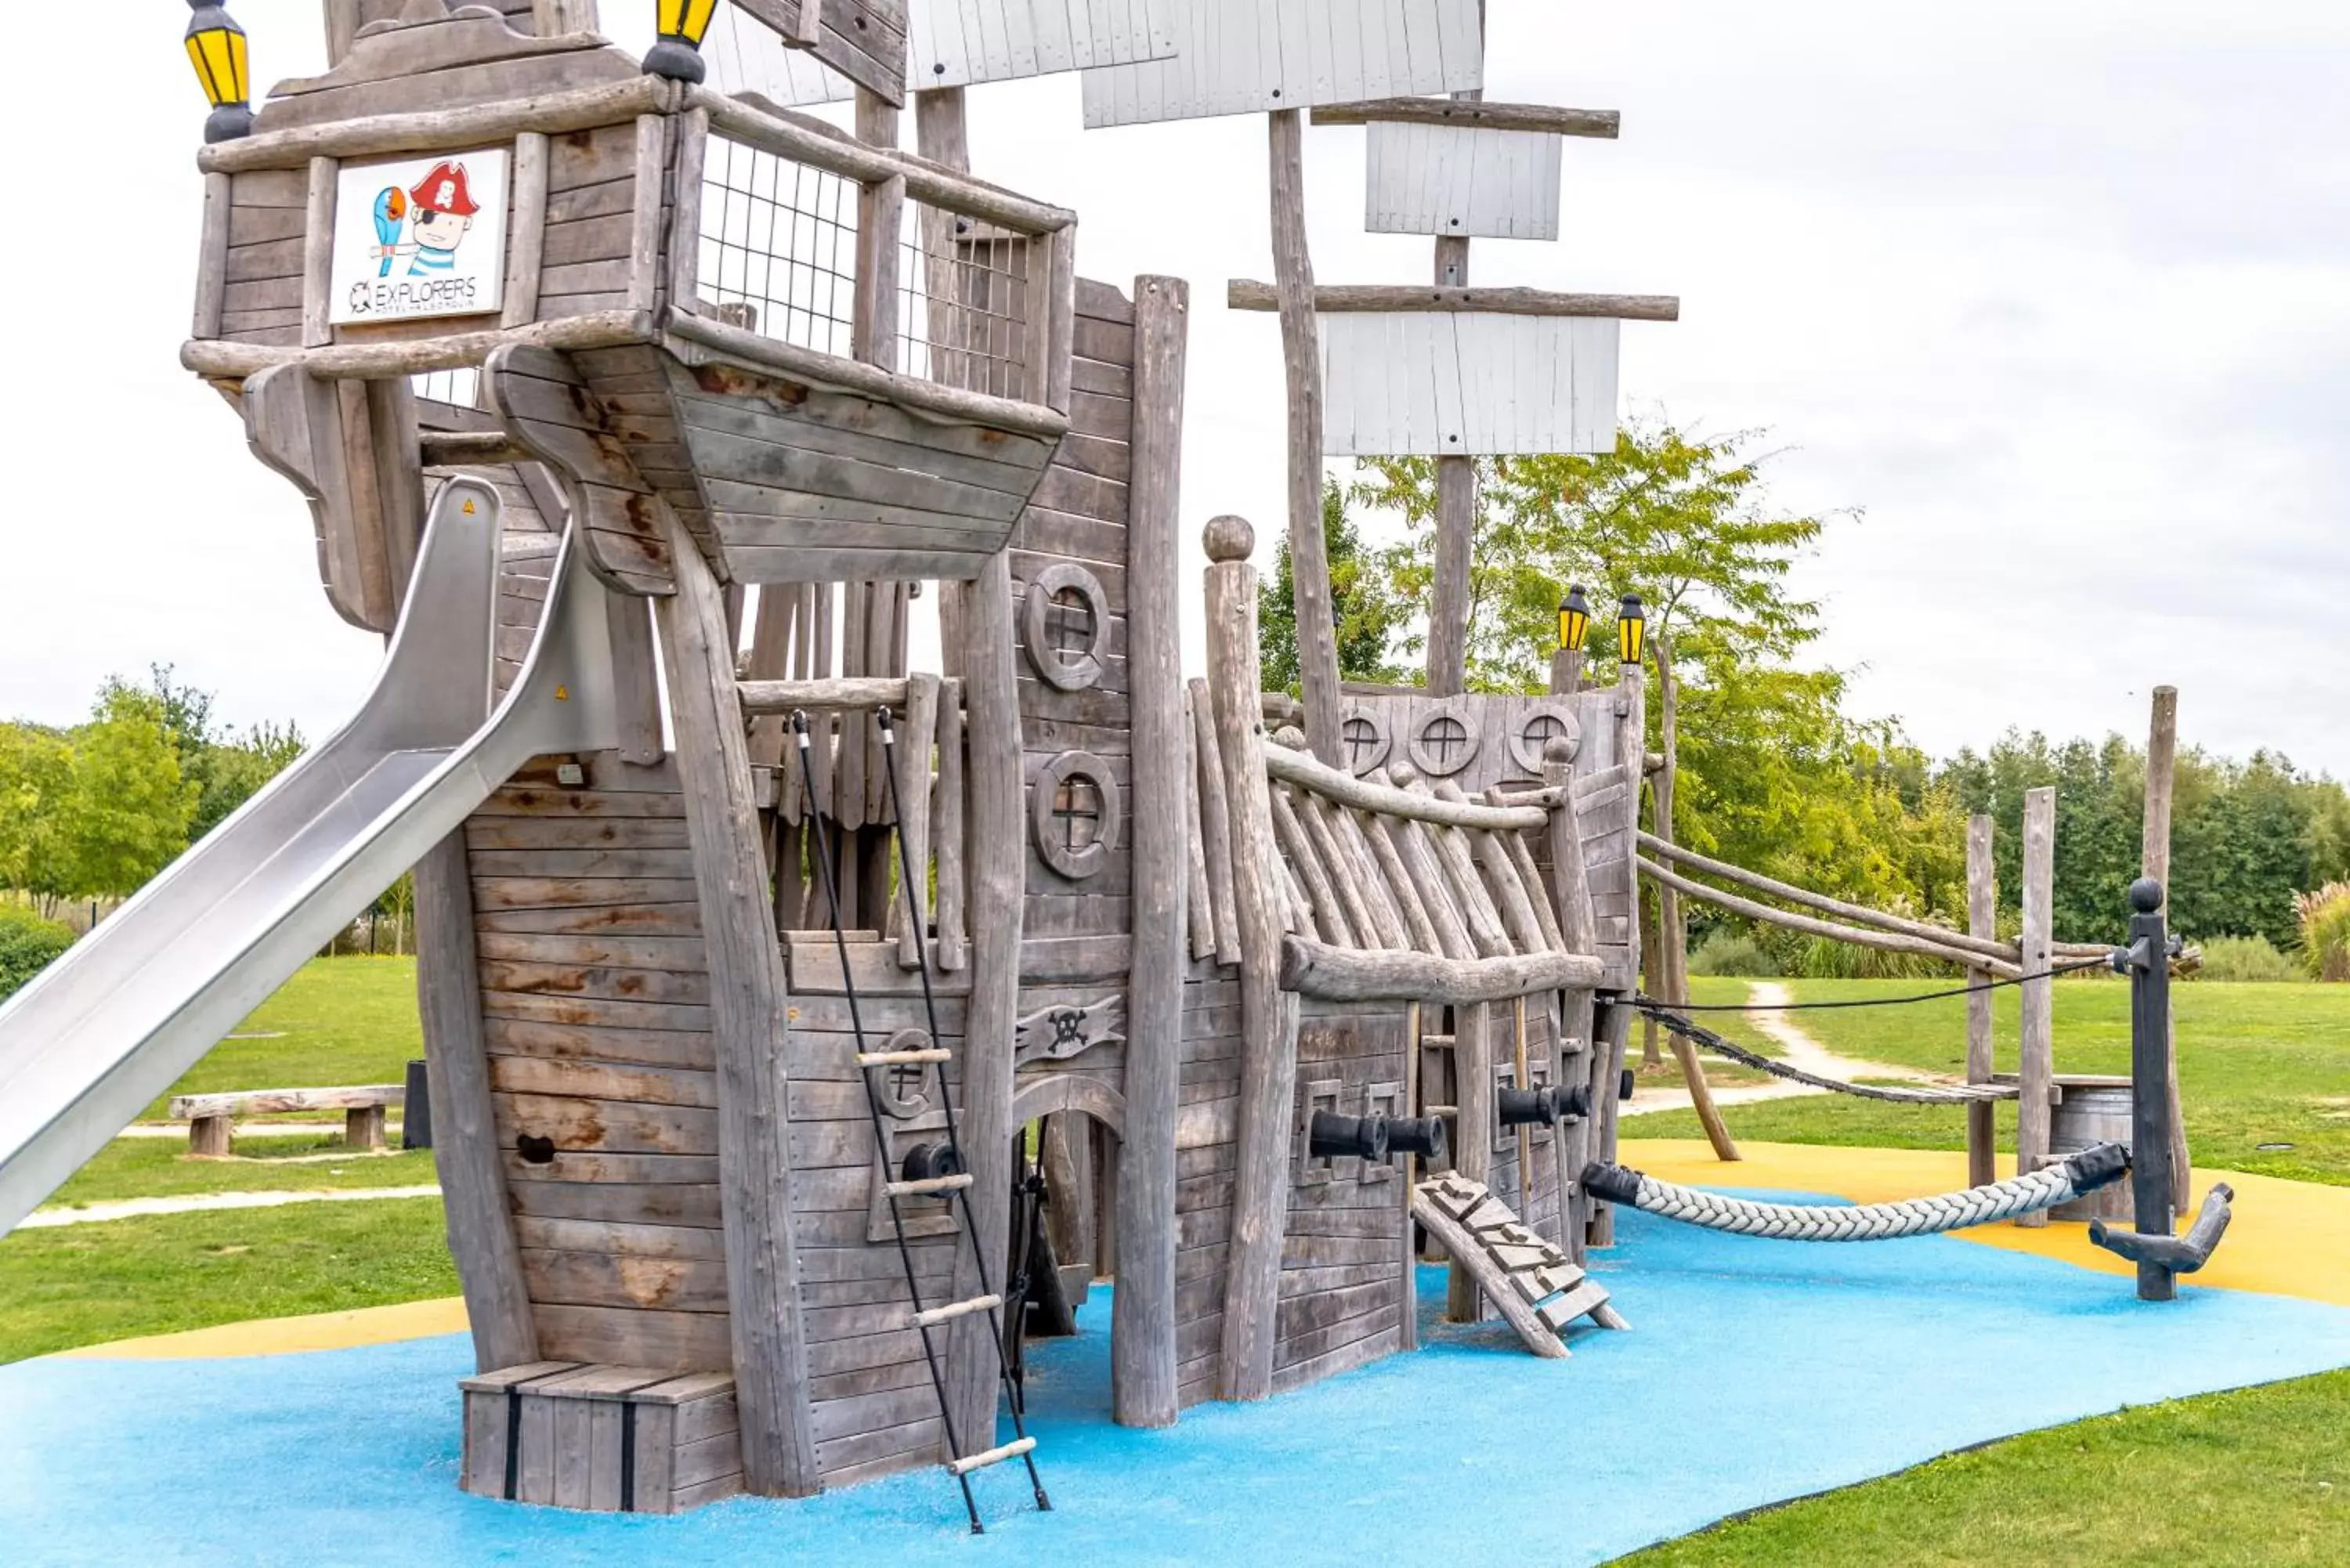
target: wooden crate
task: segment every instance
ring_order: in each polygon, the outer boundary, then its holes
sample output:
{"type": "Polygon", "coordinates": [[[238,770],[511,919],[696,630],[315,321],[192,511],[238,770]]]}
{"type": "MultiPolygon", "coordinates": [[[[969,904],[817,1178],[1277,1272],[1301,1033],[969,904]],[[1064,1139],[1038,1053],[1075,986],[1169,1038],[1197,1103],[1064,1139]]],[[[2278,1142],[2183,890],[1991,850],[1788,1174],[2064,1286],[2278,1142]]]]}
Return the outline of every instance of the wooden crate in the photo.
{"type": "Polygon", "coordinates": [[[742,1478],[734,1379],[727,1374],[542,1361],[462,1380],[464,1403],[463,1489],[477,1495],[594,1511],[679,1512],[741,1492],[742,1478]]]}

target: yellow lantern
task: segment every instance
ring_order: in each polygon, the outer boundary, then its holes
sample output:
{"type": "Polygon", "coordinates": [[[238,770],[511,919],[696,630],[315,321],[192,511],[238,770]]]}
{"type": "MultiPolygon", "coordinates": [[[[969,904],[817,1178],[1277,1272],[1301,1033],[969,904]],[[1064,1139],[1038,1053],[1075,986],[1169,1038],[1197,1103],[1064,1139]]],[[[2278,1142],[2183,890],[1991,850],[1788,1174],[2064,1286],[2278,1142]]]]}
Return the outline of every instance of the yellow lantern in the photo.
{"type": "Polygon", "coordinates": [[[1619,659],[1627,665],[1638,667],[1642,660],[1645,645],[1645,614],[1643,603],[1637,594],[1626,594],[1621,602],[1617,625],[1619,659]]]}
{"type": "Polygon", "coordinates": [[[243,29],[213,0],[189,0],[193,13],[185,38],[185,47],[213,111],[206,122],[205,140],[210,144],[249,135],[253,127],[247,38],[243,29]]]}
{"type": "MultiPolygon", "coordinates": [[[[644,59],[645,71],[686,83],[701,83],[707,71],[700,48],[712,23],[719,0],[657,0],[657,29],[659,40],[644,59]]],[[[813,4],[816,0],[803,0],[803,4],[813,4]]]]}
{"type": "Polygon", "coordinates": [[[1582,652],[1586,645],[1591,607],[1582,586],[1573,586],[1559,607],[1559,647],[1562,651],[1582,652]]]}

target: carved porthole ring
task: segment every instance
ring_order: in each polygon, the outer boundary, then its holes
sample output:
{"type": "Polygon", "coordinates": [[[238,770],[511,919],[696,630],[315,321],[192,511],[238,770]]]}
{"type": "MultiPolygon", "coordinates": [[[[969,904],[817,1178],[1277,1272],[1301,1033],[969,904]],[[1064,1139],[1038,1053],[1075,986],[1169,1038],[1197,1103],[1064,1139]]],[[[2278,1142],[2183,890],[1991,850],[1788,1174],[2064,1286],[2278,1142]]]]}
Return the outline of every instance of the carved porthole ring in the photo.
{"type": "Polygon", "coordinates": [[[1534,705],[1514,718],[1511,736],[1512,753],[1519,767],[1529,776],[1538,779],[1544,776],[1544,751],[1552,737],[1564,737],[1570,745],[1570,759],[1580,748],[1579,724],[1573,711],[1564,704],[1546,702],[1534,705]]]}
{"type": "Polygon", "coordinates": [[[1355,706],[1342,715],[1339,743],[1339,760],[1350,774],[1362,777],[1386,763],[1392,748],[1392,739],[1385,715],[1367,706],[1355,706]]]}
{"type": "Polygon", "coordinates": [[[1032,664],[1045,683],[1063,691],[1085,691],[1098,682],[1105,671],[1110,626],[1107,597],[1099,580],[1084,566],[1066,560],[1044,567],[1029,583],[1023,608],[1024,640],[1032,664]]]}
{"type": "Polygon", "coordinates": [[[1118,846],[1122,821],[1121,796],[1107,763],[1090,753],[1070,751],[1054,757],[1041,772],[1032,793],[1032,826],[1040,856],[1056,873],[1074,881],[1097,876],[1118,846]]]}
{"type": "Polygon", "coordinates": [[[1465,770],[1476,756],[1481,744],[1475,718],[1465,703],[1449,700],[1431,706],[1414,721],[1409,745],[1411,760],[1423,776],[1433,779],[1450,777],[1465,770]]]}

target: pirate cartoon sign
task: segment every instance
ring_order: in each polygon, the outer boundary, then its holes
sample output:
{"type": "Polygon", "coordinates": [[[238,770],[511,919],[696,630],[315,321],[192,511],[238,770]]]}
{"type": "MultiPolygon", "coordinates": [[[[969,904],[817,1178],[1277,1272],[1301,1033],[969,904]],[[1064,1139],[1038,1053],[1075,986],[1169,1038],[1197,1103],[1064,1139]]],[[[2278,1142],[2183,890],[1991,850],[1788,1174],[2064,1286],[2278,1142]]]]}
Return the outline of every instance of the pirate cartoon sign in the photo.
{"type": "Polygon", "coordinates": [[[498,149],[455,155],[341,169],[338,177],[332,320],[339,325],[494,312],[503,303],[509,153],[498,149]]]}

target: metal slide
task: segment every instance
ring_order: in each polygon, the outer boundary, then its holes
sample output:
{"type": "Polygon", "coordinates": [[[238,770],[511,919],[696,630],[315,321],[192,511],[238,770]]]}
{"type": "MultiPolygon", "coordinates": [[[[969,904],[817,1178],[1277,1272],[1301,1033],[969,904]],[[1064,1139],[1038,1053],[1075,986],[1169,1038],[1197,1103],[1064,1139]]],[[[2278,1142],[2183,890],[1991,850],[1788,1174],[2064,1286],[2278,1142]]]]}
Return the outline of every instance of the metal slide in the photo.
{"type": "Polygon", "coordinates": [[[268,785],[0,1009],[0,1235],[33,1210],[531,757],[609,747],[617,742],[605,590],[588,574],[574,536],[564,540],[539,636],[510,694],[490,713],[501,545],[498,496],[488,484],[463,477],[445,483],[433,502],[413,580],[385,663],[356,720],[268,785]]]}

